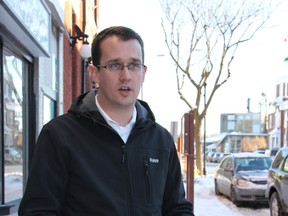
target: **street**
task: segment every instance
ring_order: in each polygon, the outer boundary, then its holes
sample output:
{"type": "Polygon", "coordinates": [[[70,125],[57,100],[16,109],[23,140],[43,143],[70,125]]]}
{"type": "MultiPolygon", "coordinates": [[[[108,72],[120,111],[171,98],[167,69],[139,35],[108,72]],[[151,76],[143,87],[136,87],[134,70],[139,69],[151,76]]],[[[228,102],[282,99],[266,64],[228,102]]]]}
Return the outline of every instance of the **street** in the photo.
{"type": "Polygon", "coordinates": [[[214,175],[214,172],[216,168],[218,165],[218,163],[214,163],[206,162],[206,174],[209,175],[214,175]]]}

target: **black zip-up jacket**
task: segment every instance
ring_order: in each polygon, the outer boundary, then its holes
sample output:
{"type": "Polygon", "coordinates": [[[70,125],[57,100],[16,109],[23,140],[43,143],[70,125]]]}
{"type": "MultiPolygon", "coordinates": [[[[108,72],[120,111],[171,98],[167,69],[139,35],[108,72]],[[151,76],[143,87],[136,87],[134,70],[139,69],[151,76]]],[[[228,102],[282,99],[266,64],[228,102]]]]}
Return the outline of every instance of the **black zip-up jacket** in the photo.
{"type": "Polygon", "coordinates": [[[80,216],[156,216],[164,215],[169,216],[175,215],[180,216],[193,215],[191,203],[186,200],[178,157],[173,139],[169,132],[155,122],[154,116],[149,107],[144,101],[136,101],[137,120],[125,144],[116,131],[109,126],[99,112],[95,103],[95,93],[91,92],[78,97],[67,113],[52,120],[44,126],[39,136],[33,156],[31,168],[26,189],[18,211],[19,216],[39,216],[43,215],[80,216]]]}

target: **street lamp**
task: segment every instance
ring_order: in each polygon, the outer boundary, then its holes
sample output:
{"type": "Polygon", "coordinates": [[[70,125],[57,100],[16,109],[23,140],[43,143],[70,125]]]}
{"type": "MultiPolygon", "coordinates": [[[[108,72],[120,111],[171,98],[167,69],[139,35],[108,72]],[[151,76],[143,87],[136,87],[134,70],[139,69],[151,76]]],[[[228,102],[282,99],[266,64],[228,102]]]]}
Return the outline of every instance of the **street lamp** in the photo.
{"type": "Polygon", "coordinates": [[[89,64],[89,59],[91,56],[91,47],[88,41],[88,38],[89,36],[83,32],[82,31],[76,24],[74,27],[75,33],[76,31],[76,36],[70,36],[71,42],[70,46],[71,44],[72,49],[74,49],[75,45],[77,42],[77,40],[83,40],[82,45],[79,51],[80,54],[82,58],[82,86],[81,90],[82,94],[85,93],[86,89],[86,70],[89,64]]]}

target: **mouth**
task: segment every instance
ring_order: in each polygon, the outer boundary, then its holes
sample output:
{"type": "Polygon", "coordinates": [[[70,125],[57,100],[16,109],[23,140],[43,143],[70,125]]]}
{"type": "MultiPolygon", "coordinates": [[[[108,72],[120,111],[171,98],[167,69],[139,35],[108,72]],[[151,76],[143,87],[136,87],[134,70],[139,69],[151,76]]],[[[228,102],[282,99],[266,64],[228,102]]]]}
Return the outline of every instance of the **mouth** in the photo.
{"type": "Polygon", "coordinates": [[[127,92],[131,90],[130,88],[125,86],[126,87],[122,87],[118,90],[120,91],[125,92],[127,92]]]}

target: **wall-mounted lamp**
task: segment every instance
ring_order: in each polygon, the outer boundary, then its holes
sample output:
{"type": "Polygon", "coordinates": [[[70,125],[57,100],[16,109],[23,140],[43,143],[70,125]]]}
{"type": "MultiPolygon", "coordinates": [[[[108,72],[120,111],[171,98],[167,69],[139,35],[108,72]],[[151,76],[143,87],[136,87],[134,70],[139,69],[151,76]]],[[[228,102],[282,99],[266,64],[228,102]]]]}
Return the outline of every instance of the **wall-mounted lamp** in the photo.
{"type": "Polygon", "coordinates": [[[89,36],[83,32],[81,30],[76,24],[74,27],[74,29],[76,33],[76,37],[70,36],[71,43],[70,44],[73,50],[77,41],[78,40],[83,40],[83,42],[79,52],[80,52],[81,57],[86,59],[90,57],[91,55],[91,47],[88,41],[87,40],[89,36]]]}

